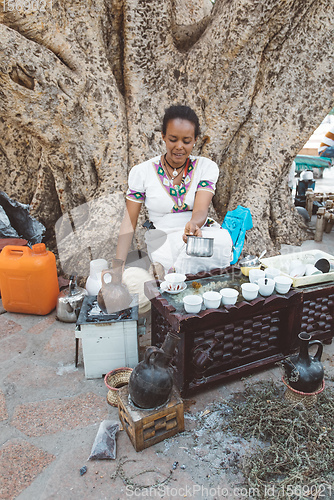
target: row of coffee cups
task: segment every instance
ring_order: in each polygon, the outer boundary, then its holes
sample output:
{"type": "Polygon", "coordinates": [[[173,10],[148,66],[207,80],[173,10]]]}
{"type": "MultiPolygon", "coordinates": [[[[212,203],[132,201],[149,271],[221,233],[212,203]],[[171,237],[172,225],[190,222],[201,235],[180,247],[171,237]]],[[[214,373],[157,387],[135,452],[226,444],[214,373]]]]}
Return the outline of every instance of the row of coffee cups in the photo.
{"type": "Polygon", "coordinates": [[[225,305],[230,304],[232,305],[236,303],[239,293],[238,291],[232,288],[225,288],[219,291],[221,292],[211,291],[203,292],[203,296],[195,294],[191,295],[186,295],[183,299],[184,307],[187,313],[198,313],[201,309],[204,301],[204,306],[208,309],[218,309],[222,302],[225,305]]]}
{"type": "MultiPolygon", "coordinates": [[[[220,292],[212,291],[207,291],[201,296],[196,294],[190,295],[186,295],[183,299],[184,309],[189,313],[197,313],[201,310],[203,302],[205,307],[209,309],[217,309],[221,304],[226,305],[234,305],[237,301],[239,294],[238,290],[226,287],[220,290],[220,292]]],[[[243,283],[241,286],[241,292],[244,299],[248,301],[256,299],[259,293],[264,297],[270,295],[274,292],[274,288],[280,294],[287,294],[292,284],[292,279],[286,276],[277,276],[273,279],[267,278],[259,278],[257,282],[243,283]]]]}
{"type": "MultiPolygon", "coordinates": [[[[272,294],[276,290],[279,294],[284,294],[288,293],[293,282],[293,281],[290,277],[281,275],[280,270],[275,268],[267,268],[266,270],[256,269],[252,269],[249,273],[249,279],[250,283],[246,285],[258,285],[257,293],[258,292],[263,296],[268,296],[272,294]]],[[[256,293],[255,297],[251,297],[255,299],[257,295],[256,291],[256,287],[244,287],[250,289],[247,291],[253,291],[253,294],[250,293],[246,295],[253,295],[256,293]]],[[[253,300],[251,299],[245,299],[248,300],[253,300]]]]}
{"type": "Polygon", "coordinates": [[[246,300],[252,300],[256,298],[259,292],[263,297],[269,296],[275,291],[280,294],[284,294],[288,293],[294,280],[287,276],[282,276],[278,275],[273,279],[264,277],[254,280],[249,283],[245,283],[241,285],[243,296],[246,300]]]}

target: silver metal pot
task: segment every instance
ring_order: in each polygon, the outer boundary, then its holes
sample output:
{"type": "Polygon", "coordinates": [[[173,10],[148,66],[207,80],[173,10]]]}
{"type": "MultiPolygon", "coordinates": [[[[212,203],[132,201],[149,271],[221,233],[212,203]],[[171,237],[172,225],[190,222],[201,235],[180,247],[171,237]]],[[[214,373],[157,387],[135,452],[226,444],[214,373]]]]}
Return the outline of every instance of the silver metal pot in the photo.
{"type": "Polygon", "coordinates": [[[239,261],[239,266],[242,267],[255,267],[260,265],[261,263],[258,257],[253,255],[247,255],[239,261]]]}
{"type": "Polygon", "coordinates": [[[186,253],[191,256],[204,257],[211,257],[213,254],[214,238],[207,238],[192,236],[187,236],[187,242],[186,253]]]}
{"type": "Polygon", "coordinates": [[[58,296],[56,310],[56,316],[59,321],[70,323],[76,322],[79,314],[82,303],[84,298],[87,294],[86,290],[76,285],[76,280],[74,276],[71,276],[70,279],[69,287],[61,291],[58,296]]]}
{"type": "Polygon", "coordinates": [[[251,268],[260,268],[261,264],[261,258],[265,255],[266,251],[267,250],[264,250],[259,257],[252,255],[247,255],[238,262],[238,264],[240,267],[241,271],[245,276],[249,276],[249,272],[251,268]]]}

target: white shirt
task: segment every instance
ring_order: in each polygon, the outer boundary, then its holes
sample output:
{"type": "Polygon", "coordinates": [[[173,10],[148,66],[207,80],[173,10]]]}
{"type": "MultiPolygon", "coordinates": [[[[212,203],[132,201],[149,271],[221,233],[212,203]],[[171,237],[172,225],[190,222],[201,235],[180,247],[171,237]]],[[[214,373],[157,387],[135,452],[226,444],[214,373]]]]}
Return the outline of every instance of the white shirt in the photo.
{"type": "Polygon", "coordinates": [[[144,202],[148,210],[150,220],[154,223],[158,223],[160,218],[167,214],[192,211],[197,190],[207,190],[214,194],[217,180],[219,175],[219,170],[217,164],[208,158],[190,156],[191,162],[184,178],[184,184],[180,188],[174,187],[162,168],[160,160],[161,156],[157,156],[133,167],[129,173],[127,199],[140,203],[144,202]]]}

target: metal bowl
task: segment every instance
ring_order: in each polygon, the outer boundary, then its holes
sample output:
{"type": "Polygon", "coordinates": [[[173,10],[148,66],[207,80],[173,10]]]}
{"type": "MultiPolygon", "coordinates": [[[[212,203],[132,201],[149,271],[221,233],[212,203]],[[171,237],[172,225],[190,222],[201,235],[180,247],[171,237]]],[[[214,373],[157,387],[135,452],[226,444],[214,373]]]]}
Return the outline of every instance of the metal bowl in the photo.
{"type": "Polygon", "coordinates": [[[239,261],[239,266],[242,267],[251,267],[260,265],[260,261],[258,257],[253,255],[247,255],[239,261]]]}
{"type": "Polygon", "coordinates": [[[240,260],[238,264],[240,267],[242,274],[249,277],[249,273],[250,269],[259,268],[261,267],[261,263],[258,257],[256,256],[251,255],[247,255],[247,256],[240,260]]]}
{"type": "Polygon", "coordinates": [[[211,257],[213,254],[213,250],[214,238],[207,238],[192,236],[187,236],[187,242],[186,253],[191,256],[202,257],[211,257]]]}

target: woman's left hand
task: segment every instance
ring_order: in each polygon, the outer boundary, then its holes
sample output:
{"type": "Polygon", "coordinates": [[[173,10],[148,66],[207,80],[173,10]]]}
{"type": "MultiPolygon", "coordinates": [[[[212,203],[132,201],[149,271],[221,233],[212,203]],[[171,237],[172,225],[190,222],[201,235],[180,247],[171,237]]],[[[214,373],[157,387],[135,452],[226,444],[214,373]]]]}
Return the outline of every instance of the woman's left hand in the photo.
{"type": "Polygon", "coordinates": [[[184,231],[183,237],[183,241],[186,243],[187,242],[187,238],[189,235],[193,235],[197,237],[201,237],[202,236],[202,232],[199,226],[195,223],[191,221],[189,221],[186,225],[184,231]]]}

